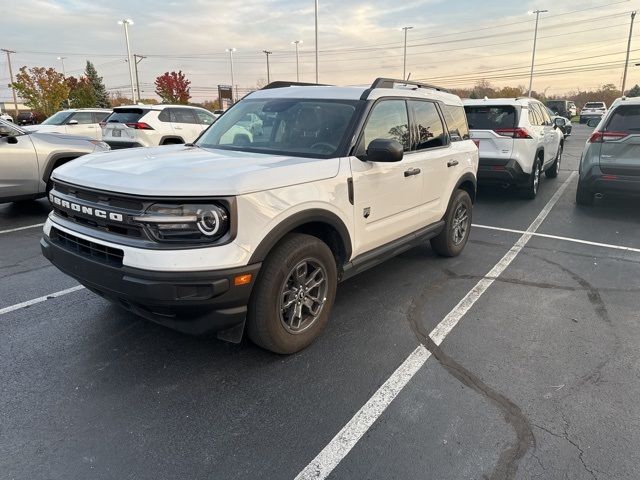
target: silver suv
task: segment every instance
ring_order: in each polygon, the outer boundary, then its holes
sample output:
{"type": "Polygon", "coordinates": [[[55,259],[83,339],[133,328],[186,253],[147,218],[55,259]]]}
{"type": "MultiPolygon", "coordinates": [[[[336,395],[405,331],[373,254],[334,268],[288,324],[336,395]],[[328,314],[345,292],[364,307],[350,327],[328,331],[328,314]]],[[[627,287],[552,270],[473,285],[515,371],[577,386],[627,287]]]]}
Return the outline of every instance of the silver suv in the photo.
{"type": "Polygon", "coordinates": [[[109,150],[109,146],[103,142],[86,138],[57,134],[33,132],[28,132],[17,126],[0,119],[0,202],[5,202],[31,199],[45,196],[50,184],[50,176],[53,169],[67,162],[84,154],[109,150]]]}

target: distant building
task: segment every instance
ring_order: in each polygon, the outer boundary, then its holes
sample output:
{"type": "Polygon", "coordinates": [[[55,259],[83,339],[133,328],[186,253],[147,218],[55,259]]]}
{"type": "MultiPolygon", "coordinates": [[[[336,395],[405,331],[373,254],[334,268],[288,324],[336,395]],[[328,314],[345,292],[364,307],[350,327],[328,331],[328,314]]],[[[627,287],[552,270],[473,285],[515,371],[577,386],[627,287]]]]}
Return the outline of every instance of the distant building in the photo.
{"type": "MultiPolygon", "coordinates": [[[[13,101],[5,101],[0,103],[0,111],[4,113],[5,112],[11,115],[14,115],[14,111],[15,109],[13,101]]],[[[20,102],[19,101],[17,105],[18,109],[18,113],[23,112],[28,112],[32,110],[20,102]]]]}

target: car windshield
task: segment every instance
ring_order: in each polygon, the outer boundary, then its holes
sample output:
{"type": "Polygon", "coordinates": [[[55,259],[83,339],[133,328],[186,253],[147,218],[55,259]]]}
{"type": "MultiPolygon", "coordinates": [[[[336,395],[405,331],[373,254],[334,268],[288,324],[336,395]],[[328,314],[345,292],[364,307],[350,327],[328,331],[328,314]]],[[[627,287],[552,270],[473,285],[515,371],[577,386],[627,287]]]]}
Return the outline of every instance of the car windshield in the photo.
{"type": "Polygon", "coordinates": [[[335,156],[344,139],[355,112],[358,101],[311,99],[246,99],[237,104],[218,119],[196,143],[200,147],[226,149],[264,153],[325,158],[335,156]]]}
{"type": "Polygon", "coordinates": [[[148,112],[148,110],[139,108],[118,108],[113,111],[104,121],[108,123],[131,123],[138,122],[144,114],[148,112]]]}
{"type": "Polygon", "coordinates": [[[479,130],[484,130],[507,129],[514,128],[516,124],[516,109],[512,106],[504,105],[506,106],[465,106],[469,128],[479,130]]]}
{"type": "Polygon", "coordinates": [[[51,116],[42,122],[42,125],[62,125],[72,114],[72,112],[66,111],[60,111],[51,116]]]}

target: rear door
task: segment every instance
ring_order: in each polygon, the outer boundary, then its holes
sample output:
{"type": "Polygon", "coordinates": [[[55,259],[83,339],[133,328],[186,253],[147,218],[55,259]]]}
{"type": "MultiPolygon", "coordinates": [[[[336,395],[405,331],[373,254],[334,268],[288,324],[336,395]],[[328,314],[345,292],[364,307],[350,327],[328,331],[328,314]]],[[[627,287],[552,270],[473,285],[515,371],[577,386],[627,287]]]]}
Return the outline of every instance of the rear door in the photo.
{"type": "Polygon", "coordinates": [[[102,128],[103,140],[109,142],[136,142],[136,130],[135,126],[148,111],[148,109],[133,107],[116,107],[112,113],[106,118],[104,127],[102,128]]]}
{"type": "Polygon", "coordinates": [[[0,122],[0,201],[4,198],[25,195],[30,195],[38,193],[40,179],[38,161],[34,146],[28,134],[24,134],[7,123],[0,122]]]}
{"type": "Polygon", "coordinates": [[[603,173],[613,175],[640,175],[640,105],[620,105],[612,112],[604,128],[605,132],[600,155],[600,166],[603,173]]]}
{"type": "Polygon", "coordinates": [[[505,105],[482,106],[472,105],[466,105],[465,110],[471,137],[479,148],[480,165],[487,166],[497,163],[503,164],[511,158],[514,142],[514,134],[517,124],[517,112],[515,106],[505,105]]]}

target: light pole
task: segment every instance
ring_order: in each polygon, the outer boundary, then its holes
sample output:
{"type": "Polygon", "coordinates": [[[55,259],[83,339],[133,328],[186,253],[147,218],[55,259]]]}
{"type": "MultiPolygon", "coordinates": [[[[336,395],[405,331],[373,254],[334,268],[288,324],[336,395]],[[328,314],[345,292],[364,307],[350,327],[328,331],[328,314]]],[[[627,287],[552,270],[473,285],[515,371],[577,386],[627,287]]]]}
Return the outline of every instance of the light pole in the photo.
{"type": "Polygon", "coordinates": [[[270,70],[269,59],[269,55],[273,53],[272,51],[267,50],[263,50],[263,54],[264,52],[266,56],[267,76],[267,84],[271,83],[270,82],[270,70]]]}
{"type": "Polygon", "coordinates": [[[315,0],[315,78],[316,84],[319,83],[319,68],[318,45],[318,0],[315,0]]]}
{"type": "Polygon", "coordinates": [[[236,50],[236,48],[227,48],[226,50],[229,54],[230,64],[231,82],[232,96],[232,103],[235,103],[234,96],[234,69],[233,58],[233,54],[236,50]]]}
{"type": "Polygon", "coordinates": [[[636,11],[631,12],[631,13],[631,18],[629,35],[626,56],[624,72],[621,91],[622,96],[626,95],[625,94],[625,88],[626,84],[627,72],[629,58],[631,43],[633,28],[634,20],[636,15],[636,11]]]}
{"type": "Polygon", "coordinates": [[[296,59],[296,81],[298,82],[300,81],[299,76],[299,44],[300,44],[304,43],[300,40],[296,40],[291,43],[295,45],[296,59]]]}
{"type": "Polygon", "coordinates": [[[527,12],[530,14],[536,14],[535,30],[534,35],[534,41],[533,46],[532,59],[529,85],[528,96],[531,97],[534,68],[537,38],[538,24],[539,18],[539,14],[548,12],[548,10],[536,10],[531,12],[527,12]]]}
{"type": "Polygon", "coordinates": [[[132,100],[135,105],[136,101],[136,95],[134,77],[134,62],[132,58],[129,38],[128,27],[134,24],[133,20],[127,18],[119,21],[118,20],[118,24],[124,26],[125,37],[127,52],[127,56],[129,67],[129,71],[131,87],[132,100]]]}
{"type": "Polygon", "coordinates": [[[67,57],[63,57],[59,56],[58,58],[57,56],[57,60],[60,60],[62,65],[63,76],[67,77],[66,76],[66,73],[65,68],[64,61],[66,58],[67,57]]]}
{"type": "Polygon", "coordinates": [[[406,26],[401,28],[404,32],[404,44],[403,65],[403,73],[402,80],[406,79],[406,70],[407,48],[407,31],[413,28],[412,26],[406,26]]]}

